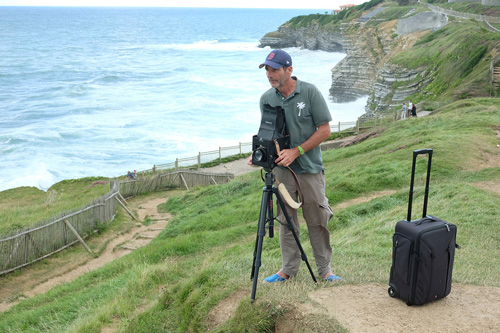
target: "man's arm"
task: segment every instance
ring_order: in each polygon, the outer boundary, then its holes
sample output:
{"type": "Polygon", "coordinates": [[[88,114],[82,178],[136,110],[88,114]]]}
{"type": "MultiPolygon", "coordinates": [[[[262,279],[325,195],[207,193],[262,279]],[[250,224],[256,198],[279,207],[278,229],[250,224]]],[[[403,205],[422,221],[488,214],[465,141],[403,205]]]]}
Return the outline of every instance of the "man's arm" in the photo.
{"type": "MultiPolygon", "coordinates": [[[[331,132],[329,122],[324,124],[320,125],[310,138],[300,145],[304,150],[306,152],[313,149],[324,141],[330,136],[331,132]]],[[[300,152],[298,148],[294,146],[294,148],[282,150],[279,157],[275,161],[278,165],[288,167],[296,158],[300,156],[300,152]]]]}

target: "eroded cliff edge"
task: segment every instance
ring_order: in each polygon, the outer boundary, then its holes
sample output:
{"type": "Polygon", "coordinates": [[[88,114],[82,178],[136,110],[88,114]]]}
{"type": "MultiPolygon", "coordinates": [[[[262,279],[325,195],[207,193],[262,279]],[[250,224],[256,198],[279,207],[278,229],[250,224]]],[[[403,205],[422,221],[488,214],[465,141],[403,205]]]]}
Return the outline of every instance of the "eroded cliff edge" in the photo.
{"type": "Polygon", "coordinates": [[[404,50],[411,48],[421,35],[428,29],[438,29],[447,24],[447,18],[444,14],[429,12],[422,12],[414,15],[410,13],[399,19],[381,22],[382,21],[372,18],[386,7],[378,7],[366,12],[360,19],[334,25],[322,25],[314,21],[306,26],[298,27],[286,23],[279,27],[278,31],[267,34],[260,40],[260,47],[268,46],[274,48],[298,47],[307,49],[346,53],[346,57],[332,69],[332,84],[330,90],[330,95],[333,100],[339,103],[350,102],[364,96],[369,96],[366,108],[367,112],[374,112],[383,111],[395,106],[400,105],[410,96],[415,93],[425,91],[425,87],[429,82],[430,73],[427,67],[410,70],[401,66],[395,65],[390,61],[393,56],[404,50]]]}

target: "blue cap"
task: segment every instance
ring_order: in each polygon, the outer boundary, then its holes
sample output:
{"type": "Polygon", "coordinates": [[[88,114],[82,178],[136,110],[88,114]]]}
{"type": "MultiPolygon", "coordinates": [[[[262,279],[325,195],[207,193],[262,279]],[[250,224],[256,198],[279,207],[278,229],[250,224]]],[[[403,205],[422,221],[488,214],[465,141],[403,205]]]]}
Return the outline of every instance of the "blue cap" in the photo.
{"type": "Polygon", "coordinates": [[[265,62],[259,65],[259,69],[267,65],[275,69],[278,69],[284,66],[292,66],[292,60],[290,55],[286,52],[282,50],[278,49],[277,49],[270,52],[265,61],[265,62]]]}

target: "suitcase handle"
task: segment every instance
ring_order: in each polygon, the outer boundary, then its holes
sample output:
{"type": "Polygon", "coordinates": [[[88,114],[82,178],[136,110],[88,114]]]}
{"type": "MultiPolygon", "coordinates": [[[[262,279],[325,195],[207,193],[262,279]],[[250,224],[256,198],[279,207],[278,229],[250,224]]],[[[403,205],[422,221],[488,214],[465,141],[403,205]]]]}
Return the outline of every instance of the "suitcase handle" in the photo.
{"type": "Polygon", "coordinates": [[[421,154],[428,154],[432,155],[433,150],[431,149],[419,149],[421,150],[416,150],[413,152],[414,156],[421,154]]]}
{"type": "Polygon", "coordinates": [[[433,151],[432,149],[421,149],[419,150],[413,150],[413,158],[411,178],[408,208],[407,221],[411,221],[412,206],[414,181],[415,173],[416,159],[418,155],[423,154],[428,154],[428,161],[426,181],[423,210],[422,219],[427,215],[427,208],[429,188],[430,177],[431,163],[433,151]]]}

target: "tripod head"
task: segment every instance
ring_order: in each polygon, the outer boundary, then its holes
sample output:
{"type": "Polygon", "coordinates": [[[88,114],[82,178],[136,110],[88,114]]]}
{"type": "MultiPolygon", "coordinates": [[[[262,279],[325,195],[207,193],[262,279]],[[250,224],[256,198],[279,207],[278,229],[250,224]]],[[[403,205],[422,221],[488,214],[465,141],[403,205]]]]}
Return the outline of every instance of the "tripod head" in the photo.
{"type": "Polygon", "coordinates": [[[262,168],[267,172],[265,174],[262,178],[266,186],[266,188],[272,188],[273,185],[275,181],[275,176],[271,169],[266,168],[262,168]]]}

